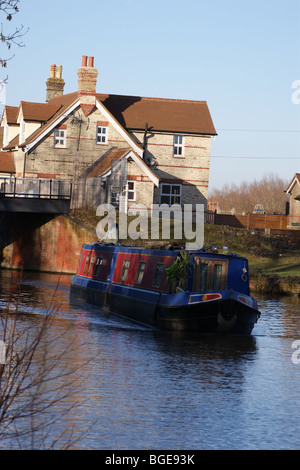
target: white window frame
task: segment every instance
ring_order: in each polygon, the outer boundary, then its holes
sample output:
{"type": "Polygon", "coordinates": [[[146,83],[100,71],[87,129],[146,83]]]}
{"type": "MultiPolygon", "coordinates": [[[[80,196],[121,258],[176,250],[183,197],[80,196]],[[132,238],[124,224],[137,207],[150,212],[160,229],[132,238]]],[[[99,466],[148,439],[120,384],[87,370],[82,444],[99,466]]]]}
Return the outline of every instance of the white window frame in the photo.
{"type": "Polygon", "coordinates": [[[160,188],[160,204],[167,204],[170,206],[174,204],[178,204],[181,205],[182,197],[182,186],[181,184],[177,184],[161,183],[160,188]],[[175,186],[180,188],[180,190],[179,194],[173,193],[173,187],[175,187],[175,186]],[[179,202],[172,202],[172,197],[174,197],[179,198],[179,202]],[[167,192],[163,191],[164,187],[169,187],[171,192],[167,192]],[[162,197],[166,198],[167,197],[169,198],[169,202],[163,201],[162,202],[162,197]]]}
{"type": "Polygon", "coordinates": [[[173,138],[173,157],[178,158],[183,158],[184,156],[184,136],[176,134],[173,138]]]}
{"type": "Polygon", "coordinates": [[[65,129],[61,129],[58,128],[54,129],[54,148],[66,148],[66,140],[67,130],[65,129]]]}
{"type": "Polygon", "coordinates": [[[128,180],[127,183],[127,198],[128,202],[136,201],[136,181],[132,180],[128,180]],[[128,196],[130,192],[131,193],[133,194],[133,198],[129,198],[128,196]],[[129,189],[129,184],[133,184],[133,189],[129,189]]]}
{"type": "Polygon", "coordinates": [[[96,144],[99,145],[107,145],[108,141],[108,126],[97,125],[96,130],[96,144]],[[104,132],[102,131],[105,130],[104,132]]]}

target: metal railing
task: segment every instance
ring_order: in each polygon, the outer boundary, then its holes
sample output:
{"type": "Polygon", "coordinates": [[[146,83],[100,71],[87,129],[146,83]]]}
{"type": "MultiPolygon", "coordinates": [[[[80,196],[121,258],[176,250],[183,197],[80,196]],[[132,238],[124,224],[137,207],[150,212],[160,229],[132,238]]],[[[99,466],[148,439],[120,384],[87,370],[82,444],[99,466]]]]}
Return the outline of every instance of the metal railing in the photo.
{"type": "Polygon", "coordinates": [[[69,180],[60,180],[41,178],[10,178],[0,177],[0,197],[36,198],[51,199],[71,199],[72,191],[72,182],[69,180]]]}

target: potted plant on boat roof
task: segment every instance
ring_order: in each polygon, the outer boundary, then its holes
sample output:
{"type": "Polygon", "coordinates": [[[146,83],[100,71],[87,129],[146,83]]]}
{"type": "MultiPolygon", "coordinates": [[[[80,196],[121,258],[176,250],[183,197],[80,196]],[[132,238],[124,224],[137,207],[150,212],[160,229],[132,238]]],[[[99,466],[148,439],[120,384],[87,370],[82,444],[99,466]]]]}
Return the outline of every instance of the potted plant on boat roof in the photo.
{"type": "Polygon", "coordinates": [[[167,280],[169,287],[171,293],[175,293],[179,291],[185,290],[187,287],[187,283],[188,277],[191,272],[192,255],[185,251],[184,252],[180,252],[178,256],[174,262],[167,270],[167,280]]]}

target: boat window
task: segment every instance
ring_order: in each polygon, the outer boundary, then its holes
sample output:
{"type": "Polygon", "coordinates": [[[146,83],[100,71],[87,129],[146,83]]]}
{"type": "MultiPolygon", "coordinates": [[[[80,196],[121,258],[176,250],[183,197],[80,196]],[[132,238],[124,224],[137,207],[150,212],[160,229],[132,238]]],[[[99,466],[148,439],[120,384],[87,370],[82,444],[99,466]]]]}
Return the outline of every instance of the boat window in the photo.
{"type": "Polygon", "coordinates": [[[201,263],[199,267],[199,281],[198,286],[200,291],[203,291],[207,290],[208,272],[208,264],[206,263],[201,263]]]}
{"type": "Polygon", "coordinates": [[[130,264],[130,260],[126,259],[125,258],[123,265],[120,278],[121,281],[126,281],[126,279],[127,277],[130,264]]]}
{"type": "Polygon", "coordinates": [[[136,275],[135,283],[137,284],[141,284],[143,279],[144,273],[145,272],[146,262],[144,261],[139,261],[139,262],[136,275]]]}
{"type": "Polygon", "coordinates": [[[164,269],[164,263],[157,263],[155,274],[154,273],[154,278],[152,286],[155,287],[160,287],[160,285],[162,280],[164,269]]]}
{"type": "Polygon", "coordinates": [[[95,257],[96,256],[92,255],[90,264],[89,266],[88,275],[89,277],[92,273],[93,267],[95,257]]]}
{"type": "Polygon", "coordinates": [[[214,267],[213,286],[213,290],[221,290],[222,280],[222,265],[220,264],[215,264],[214,267]]]}
{"type": "Polygon", "coordinates": [[[226,288],[228,267],[228,260],[214,259],[210,259],[197,257],[195,259],[194,286],[192,290],[202,292],[216,290],[223,290],[226,288]]]}
{"type": "Polygon", "coordinates": [[[103,258],[102,256],[98,256],[96,262],[96,264],[94,276],[97,277],[100,275],[102,263],[103,263],[103,258]]]}
{"type": "Polygon", "coordinates": [[[90,255],[87,255],[84,268],[83,274],[86,274],[87,272],[90,260],[90,255]]]}

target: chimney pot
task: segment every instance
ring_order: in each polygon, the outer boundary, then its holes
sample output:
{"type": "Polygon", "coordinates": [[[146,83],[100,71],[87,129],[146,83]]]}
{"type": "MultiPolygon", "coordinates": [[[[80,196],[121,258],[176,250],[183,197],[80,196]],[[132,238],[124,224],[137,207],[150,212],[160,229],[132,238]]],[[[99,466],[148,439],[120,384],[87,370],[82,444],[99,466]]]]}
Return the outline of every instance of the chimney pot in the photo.
{"type": "Polygon", "coordinates": [[[50,78],[55,78],[56,66],[57,65],[53,64],[50,66],[50,78]]]}
{"type": "Polygon", "coordinates": [[[48,102],[52,99],[57,96],[63,95],[65,82],[62,78],[62,67],[61,65],[57,66],[53,63],[50,67],[50,78],[47,80],[46,85],[46,102],[48,102]]]}
{"type": "Polygon", "coordinates": [[[92,112],[95,107],[96,99],[96,89],[98,72],[94,65],[94,57],[89,57],[88,64],[87,68],[87,60],[88,56],[83,56],[82,66],[78,70],[78,95],[80,99],[80,105],[83,112],[86,117],[92,112]]]}
{"type": "Polygon", "coordinates": [[[57,66],[56,78],[61,79],[62,77],[62,66],[60,65],[57,66]]]}

